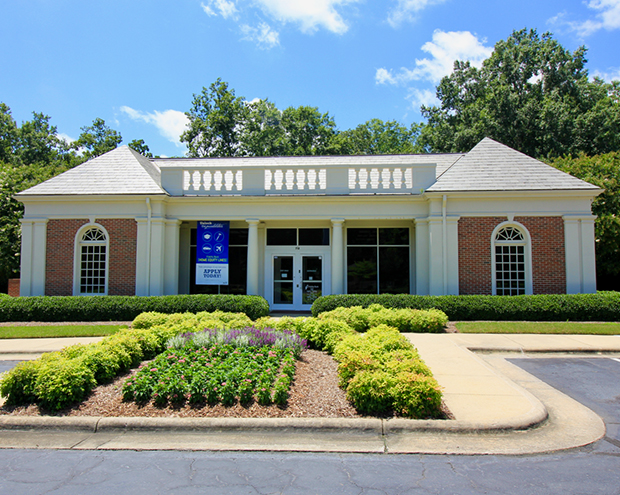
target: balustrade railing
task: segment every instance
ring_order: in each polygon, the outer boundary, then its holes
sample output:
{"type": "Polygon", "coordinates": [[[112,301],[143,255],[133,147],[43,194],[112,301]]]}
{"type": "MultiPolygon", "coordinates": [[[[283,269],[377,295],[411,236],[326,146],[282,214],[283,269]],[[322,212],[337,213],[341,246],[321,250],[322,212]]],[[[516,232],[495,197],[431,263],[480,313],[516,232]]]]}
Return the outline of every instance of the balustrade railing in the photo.
{"type": "Polygon", "coordinates": [[[435,182],[435,164],[418,164],[411,166],[390,166],[386,167],[350,166],[341,165],[322,167],[300,165],[287,167],[267,167],[245,166],[216,168],[212,166],[206,167],[197,167],[161,166],[162,178],[162,186],[172,195],[198,196],[221,195],[323,195],[420,193],[435,182]]]}

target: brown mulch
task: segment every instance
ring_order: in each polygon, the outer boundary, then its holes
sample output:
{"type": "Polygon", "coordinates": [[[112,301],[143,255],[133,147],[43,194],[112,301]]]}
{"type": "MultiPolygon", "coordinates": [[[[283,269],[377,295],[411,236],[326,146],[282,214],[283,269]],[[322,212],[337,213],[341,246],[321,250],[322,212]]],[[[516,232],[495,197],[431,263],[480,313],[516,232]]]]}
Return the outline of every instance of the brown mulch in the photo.
{"type": "MultiPolygon", "coordinates": [[[[135,370],[128,373],[109,384],[97,387],[85,402],[56,414],[64,416],[95,416],[114,417],[118,416],[151,417],[221,417],[244,418],[291,417],[353,418],[361,416],[347,400],[344,391],[338,387],[337,364],[329,354],[314,350],[305,350],[296,366],[295,380],[291,388],[287,406],[281,407],[275,405],[262,406],[255,402],[242,406],[239,402],[228,408],[220,404],[214,406],[206,405],[199,407],[190,405],[158,407],[152,404],[138,405],[132,402],[123,402],[121,392],[123,383],[135,370]]],[[[26,407],[9,407],[5,406],[0,409],[0,414],[25,415],[34,415],[51,414],[46,411],[40,411],[36,404],[26,407]]]]}

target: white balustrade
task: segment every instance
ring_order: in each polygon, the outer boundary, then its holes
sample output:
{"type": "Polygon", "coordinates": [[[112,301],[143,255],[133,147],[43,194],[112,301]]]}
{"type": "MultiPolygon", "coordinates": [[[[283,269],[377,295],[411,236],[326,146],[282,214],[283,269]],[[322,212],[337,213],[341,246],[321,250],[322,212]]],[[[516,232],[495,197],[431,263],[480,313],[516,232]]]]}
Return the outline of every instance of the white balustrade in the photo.
{"type": "Polygon", "coordinates": [[[398,167],[351,165],[330,165],[324,168],[314,166],[292,165],[285,167],[258,167],[241,164],[237,167],[228,165],[222,168],[208,167],[162,167],[162,185],[171,195],[204,196],[237,195],[259,196],[266,195],[309,195],[386,194],[403,193],[418,194],[435,182],[435,164],[423,164],[406,167],[398,167]]]}

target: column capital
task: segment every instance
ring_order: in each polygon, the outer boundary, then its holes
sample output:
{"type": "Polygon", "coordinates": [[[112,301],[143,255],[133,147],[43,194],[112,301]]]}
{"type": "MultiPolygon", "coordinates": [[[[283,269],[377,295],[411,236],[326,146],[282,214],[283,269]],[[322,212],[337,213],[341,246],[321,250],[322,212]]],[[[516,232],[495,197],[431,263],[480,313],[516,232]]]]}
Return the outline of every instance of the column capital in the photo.
{"type": "Polygon", "coordinates": [[[340,225],[341,227],[343,223],[344,225],[345,219],[343,218],[333,218],[332,217],[331,222],[334,226],[336,225],[340,225]]]}
{"type": "Polygon", "coordinates": [[[259,221],[261,220],[257,219],[250,218],[245,220],[249,225],[254,226],[259,226],[257,225],[261,222],[259,221]]]}

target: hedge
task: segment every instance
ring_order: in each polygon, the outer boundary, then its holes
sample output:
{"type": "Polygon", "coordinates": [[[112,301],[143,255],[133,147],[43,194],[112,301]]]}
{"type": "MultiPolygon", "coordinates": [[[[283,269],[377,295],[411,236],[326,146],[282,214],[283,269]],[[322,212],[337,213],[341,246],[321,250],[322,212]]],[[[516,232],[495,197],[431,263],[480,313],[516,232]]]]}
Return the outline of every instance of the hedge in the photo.
{"type": "Polygon", "coordinates": [[[350,307],[357,306],[368,307],[375,303],[388,308],[437,309],[445,313],[451,321],[473,321],[477,320],[506,321],[620,321],[620,292],[599,292],[595,294],[502,296],[467,295],[459,296],[422,296],[401,294],[397,295],[385,295],[363,294],[323,296],[318,298],[312,306],[313,317],[325,312],[332,311],[339,307],[350,307]]]}
{"type": "Polygon", "coordinates": [[[253,320],[269,314],[269,307],[267,301],[259,296],[233,295],[173,295],[144,297],[136,296],[52,296],[5,298],[0,298],[0,321],[40,321],[44,322],[65,321],[130,321],[143,312],[156,312],[169,314],[189,312],[194,313],[220,311],[236,313],[244,313],[253,320]]]}

